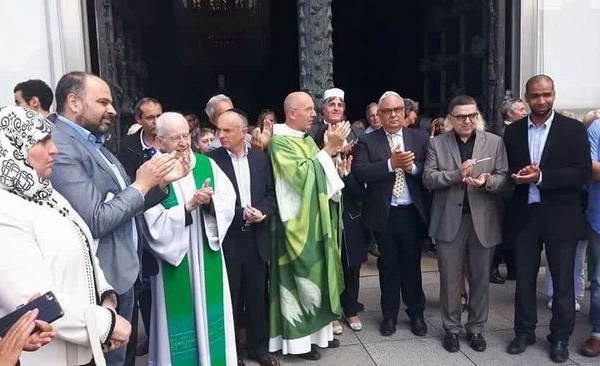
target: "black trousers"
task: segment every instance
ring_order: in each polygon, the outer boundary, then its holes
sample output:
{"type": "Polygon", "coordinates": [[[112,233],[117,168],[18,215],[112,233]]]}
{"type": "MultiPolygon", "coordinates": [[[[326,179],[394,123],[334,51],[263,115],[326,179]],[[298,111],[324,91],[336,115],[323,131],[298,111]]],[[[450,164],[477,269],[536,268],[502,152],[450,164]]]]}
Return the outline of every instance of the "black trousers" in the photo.
{"type": "Polygon", "coordinates": [[[507,268],[507,274],[511,275],[515,275],[514,250],[514,243],[511,241],[504,241],[495,247],[492,261],[490,269],[498,268],[498,267],[502,262],[503,260],[506,264],[507,268]]]}
{"type": "Polygon", "coordinates": [[[381,306],[383,318],[396,320],[398,315],[400,302],[400,289],[402,294],[402,298],[407,308],[406,312],[410,318],[422,317],[426,301],[422,287],[421,268],[421,247],[419,230],[420,224],[418,212],[413,205],[405,206],[391,207],[388,221],[383,232],[374,232],[379,246],[380,256],[377,261],[381,292],[381,306]]]}
{"type": "Polygon", "coordinates": [[[226,258],[226,263],[233,309],[235,328],[239,330],[238,325],[243,324],[246,330],[246,348],[249,357],[258,357],[268,352],[268,343],[269,339],[268,330],[267,285],[267,264],[259,257],[254,235],[252,231],[244,231],[239,237],[242,241],[236,244],[236,251],[233,258],[226,258]],[[239,319],[241,313],[244,319],[239,319]],[[243,306],[245,311],[240,311],[243,306]]]}
{"type": "Polygon", "coordinates": [[[357,266],[349,266],[349,262],[345,243],[342,243],[342,265],[345,288],[341,295],[341,303],[345,317],[357,316],[357,306],[360,283],[360,271],[361,265],[357,266]]]}
{"type": "Polygon", "coordinates": [[[553,297],[552,316],[550,323],[550,342],[567,341],[573,331],[575,318],[574,275],[573,277],[576,247],[577,241],[574,233],[572,240],[566,241],[544,235],[544,224],[541,219],[540,205],[533,204],[528,207],[527,222],[522,231],[517,234],[515,242],[516,285],[515,302],[515,320],[514,329],[516,335],[535,336],[535,331],[537,319],[536,283],[540,265],[540,258],[543,245],[545,245],[548,266],[552,274],[554,293],[553,297]]]}

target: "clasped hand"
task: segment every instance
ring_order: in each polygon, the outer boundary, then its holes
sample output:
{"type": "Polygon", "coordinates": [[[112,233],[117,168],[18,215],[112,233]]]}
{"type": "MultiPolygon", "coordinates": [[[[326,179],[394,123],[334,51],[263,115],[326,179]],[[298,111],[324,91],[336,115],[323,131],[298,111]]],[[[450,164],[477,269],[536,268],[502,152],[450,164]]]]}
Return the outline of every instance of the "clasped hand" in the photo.
{"type": "Polygon", "coordinates": [[[244,208],[244,215],[246,222],[251,224],[254,223],[258,223],[264,221],[267,217],[267,215],[266,215],[259,210],[249,205],[244,208]]]}
{"type": "Polygon", "coordinates": [[[541,174],[541,170],[537,164],[530,164],[521,169],[515,174],[511,175],[516,184],[529,184],[536,183],[539,181],[541,174]]]}
{"type": "Polygon", "coordinates": [[[185,207],[188,212],[195,210],[199,205],[204,204],[208,204],[212,198],[212,196],[214,193],[210,185],[210,178],[207,178],[203,184],[202,188],[196,191],[190,200],[186,203],[185,207]]]}
{"type": "Polygon", "coordinates": [[[404,151],[396,150],[392,152],[390,160],[393,169],[401,169],[405,171],[411,171],[415,160],[415,154],[411,151],[404,151]]]}

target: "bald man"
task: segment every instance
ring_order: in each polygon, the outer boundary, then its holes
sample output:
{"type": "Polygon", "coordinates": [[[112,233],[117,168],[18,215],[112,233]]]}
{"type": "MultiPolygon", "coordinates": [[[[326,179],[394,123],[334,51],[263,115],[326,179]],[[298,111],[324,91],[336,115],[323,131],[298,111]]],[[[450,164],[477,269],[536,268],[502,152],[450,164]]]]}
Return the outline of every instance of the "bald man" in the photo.
{"type": "Polygon", "coordinates": [[[301,92],[293,92],[284,100],[285,124],[275,125],[269,148],[269,152],[272,162],[279,216],[276,220],[280,234],[280,240],[272,246],[270,281],[270,352],[282,350],[283,354],[295,354],[307,360],[319,360],[320,354],[315,347],[339,347],[339,341],[333,339],[332,321],[340,317],[341,311],[340,300],[343,284],[339,247],[339,202],[344,185],[332,158],[340,152],[350,129],[347,122],[329,126],[323,149],[319,150],[312,138],[307,134],[316,115],[311,95],[301,92]]]}

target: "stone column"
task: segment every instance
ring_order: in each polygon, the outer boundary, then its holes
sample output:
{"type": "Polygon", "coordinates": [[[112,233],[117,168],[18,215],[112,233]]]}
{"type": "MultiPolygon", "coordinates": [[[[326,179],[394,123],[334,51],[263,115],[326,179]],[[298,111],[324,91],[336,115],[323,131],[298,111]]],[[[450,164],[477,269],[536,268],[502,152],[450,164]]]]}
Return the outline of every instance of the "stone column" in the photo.
{"type": "Polygon", "coordinates": [[[298,0],[299,57],[300,89],[310,93],[317,100],[321,100],[324,90],[333,87],[333,55],[332,51],[333,43],[332,39],[331,10],[331,6],[332,0],[298,0]]]}

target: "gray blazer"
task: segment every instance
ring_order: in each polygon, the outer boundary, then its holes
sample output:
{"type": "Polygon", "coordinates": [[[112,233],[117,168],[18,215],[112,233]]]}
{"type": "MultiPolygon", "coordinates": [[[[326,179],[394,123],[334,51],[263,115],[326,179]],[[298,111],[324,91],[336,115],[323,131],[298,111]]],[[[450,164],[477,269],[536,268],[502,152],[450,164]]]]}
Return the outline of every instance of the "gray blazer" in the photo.
{"type": "MultiPolygon", "coordinates": [[[[122,294],[131,289],[139,273],[139,261],[133,238],[132,218],[143,211],[144,199],[138,190],[130,186],[122,190],[112,170],[90,144],[84,141],[79,133],[62,121],[56,120],[56,128],[52,133],[52,139],[60,152],[55,156],[51,182],[54,188],[64,196],[88,225],[94,238],[99,240],[96,255],[107,279],[117,293],[122,294]]],[[[129,184],[128,176],[115,156],[102,146],[102,152],[121,172],[125,182],[129,184]]]]}
{"type": "MultiPolygon", "coordinates": [[[[462,208],[465,186],[462,180],[459,169],[462,163],[454,132],[450,131],[431,139],[428,146],[422,179],[425,187],[432,191],[432,205],[429,232],[430,236],[438,240],[449,242],[454,239],[458,231],[462,216],[462,208]]],[[[478,188],[467,187],[467,193],[474,227],[478,238],[484,247],[488,248],[499,244],[502,239],[501,231],[502,205],[502,199],[501,194],[507,183],[508,161],[505,147],[501,138],[488,132],[477,130],[472,158],[476,159],[491,158],[491,160],[479,163],[473,169],[472,176],[476,177],[482,173],[490,173],[491,175],[484,187],[478,188]]]]}

